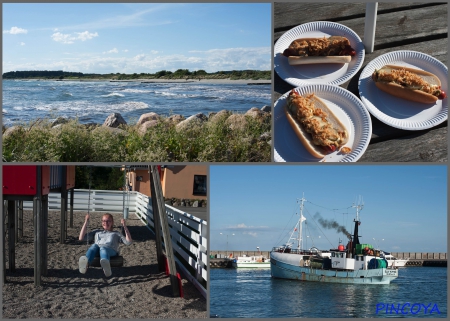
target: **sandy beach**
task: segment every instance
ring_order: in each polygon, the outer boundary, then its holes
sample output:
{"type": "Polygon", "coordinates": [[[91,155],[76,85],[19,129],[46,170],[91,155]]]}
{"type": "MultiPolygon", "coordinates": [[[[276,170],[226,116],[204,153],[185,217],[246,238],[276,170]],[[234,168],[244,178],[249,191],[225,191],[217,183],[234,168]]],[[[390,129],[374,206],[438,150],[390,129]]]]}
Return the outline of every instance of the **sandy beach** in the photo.
{"type": "MultiPolygon", "coordinates": [[[[124,258],[125,262],[123,267],[112,268],[112,276],[106,279],[100,267],[89,268],[86,274],[81,274],[78,270],[78,258],[86,252],[88,245],[77,239],[85,216],[85,212],[74,212],[74,227],[67,230],[68,237],[64,244],[59,244],[60,211],[49,211],[48,230],[48,275],[41,278],[43,286],[34,287],[33,238],[32,211],[24,211],[24,235],[16,245],[16,272],[11,273],[8,268],[8,258],[6,258],[6,282],[3,286],[3,318],[63,318],[78,319],[171,318],[206,318],[206,300],[191,282],[182,275],[184,297],[173,297],[169,277],[158,271],[154,236],[134,214],[130,214],[127,225],[134,241],[129,247],[121,244],[120,253],[124,258]]],[[[100,221],[103,213],[95,212],[91,214],[90,230],[102,227],[100,221]]],[[[119,229],[121,214],[113,214],[116,229],[119,229]]]]}

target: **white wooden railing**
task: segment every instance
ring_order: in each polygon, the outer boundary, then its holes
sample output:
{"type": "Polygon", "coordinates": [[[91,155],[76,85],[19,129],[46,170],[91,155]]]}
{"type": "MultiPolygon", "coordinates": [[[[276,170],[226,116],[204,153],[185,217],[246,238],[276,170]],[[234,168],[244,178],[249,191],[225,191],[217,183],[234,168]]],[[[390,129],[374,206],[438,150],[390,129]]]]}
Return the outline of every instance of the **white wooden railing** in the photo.
{"type": "MultiPolygon", "coordinates": [[[[166,214],[168,218],[169,227],[175,259],[178,264],[179,268],[183,270],[184,274],[199,290],[206,299],[207,269],[207,243],[208,235],[207,222],[192,215],[179,210],[166,204],[166,214]]],[[[124,193],[120,191],[94,190],[75,189],[74,194],[73,211],[83,211],[98,212],[118,212],[123,213],[124,206],[124,193]]],[[[135,213],[140,220],[145,224],[150,231],[154,234],[154,225],[153,212],[151,198],[138,192],[130,192],[125,193],[126,205],[129,209],[129,213],[135,213]]],[[[61,206],[61,202],[60,193],[49,193],[49,210],[60,210],[61,206]]],[[[31,201],[24,201],[24,209],[31,210],[33,205],[31,201]]]]}

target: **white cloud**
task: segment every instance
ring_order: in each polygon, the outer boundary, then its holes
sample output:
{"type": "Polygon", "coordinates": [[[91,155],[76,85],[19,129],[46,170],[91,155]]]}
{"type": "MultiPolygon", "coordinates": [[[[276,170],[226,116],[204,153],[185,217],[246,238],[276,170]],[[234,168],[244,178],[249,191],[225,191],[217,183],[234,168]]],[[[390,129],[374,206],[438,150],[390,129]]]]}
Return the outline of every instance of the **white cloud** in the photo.
{"type": "Polygon", "coordinates": [[[25,46],[25,43],[23,42],[20,43],[21,46],[25,46]]]}
{"type": "Polygon", "coordinates": [[[257,237],[257,233],[255,232],[245,232],[242,234],[246,234],[249,235],[253,237],[257,237]]]}
{"type": "Polygon", "coordinates": [[[88,31],[85,31],[80,33],[76,32],[77,35],[78,33],[78,37],[76,37],[82,41],[89,40],[93,38],[98,36],[98,34],[97,32],[93,33],[89,33],[88,31]]]}
{"type": "Polygon", "coordinates": [[[12,27],[10,28],[12,29],[3,31],[3,33],[8,34],[27,34],[28,30],[17,27],[12,27]]]}
{"type": "Polygon", "coordinates": [[[128,52],[129,50],[128,49],[124,49],[123,52],[128,52]]]}
{"type": "Polygon", "coordinates": [[[106,54],[113,53],[118,53],[118,52],[117,48],[114,48],[108,51],[102,53],[106,54]]]}
{"type": "MultiPolygon", "coordinates": [[[[271,70],[271,52],[270,47],[264,47],[262,48],[235,48],[219,50],[218,49],[202,52],[192,52],[184,54],[169,55],[165,56],[161,55],[140,54],[133,57],[122,57],[119,55],[110,56],[102,55],[96,56],[87,54],[69,59],[63,59],[46,63],[33,63],[29,62],[27,65],[19,64],[4,65],[4,71],[18,70],[22,69],[33,70],[62,70],[81,72],[110,73],[110,72],[131,73],[151,72],[152,73],[162,70],[175,71],[178,69],[188,69],[191,71],[203,69],[208,72],[251,69],[258,70],[271,70]]],[[[262,227],[247,226],[239,223],[238,228],[242,231],[246,228],[250,231],[266,228],[262,227]]],[[[76,41],[71,39],[70,35],[66,36],[60,33],[61,42],[68,41],[76,41]]]]}
{"type": "Polygon", "coordinates": [[[136,56],[133,58],[133,59],[137,61],[143,61],[145,58],[145,54],[140,54],[136,56]]]}
{"type": "Polygon", "coordinates": [[[91,33],[87,31],[83,32],[77,32],[70,34],[64,34],[60,32],[56,32],[51,36],[54,41],[59,42],[66,44],[71,44],[78,40],[83,41],[89,40],[93,38],[98,36],[98,32],[92,33],[91,33]]]}
{"type": "Polygon", "coordinates": [[[158,54],[159,52],[160,51],[152,50],[149,52],[152,54],[158,54]]]}

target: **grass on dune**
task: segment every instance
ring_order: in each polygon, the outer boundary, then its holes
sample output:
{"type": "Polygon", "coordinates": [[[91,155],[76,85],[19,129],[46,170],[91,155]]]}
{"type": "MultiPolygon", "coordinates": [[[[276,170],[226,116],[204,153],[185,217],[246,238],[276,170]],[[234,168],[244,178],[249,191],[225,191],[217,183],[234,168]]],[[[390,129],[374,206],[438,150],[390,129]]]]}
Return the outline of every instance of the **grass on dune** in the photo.
{"type": "Polygon", "coordinates": [[[154,127],[150,128],[143,135],[137,125],[121,125],[118,130],[100,126],[95,128],[89,127],[81,124],[76,120],[70,120],[68,123],[53,127],[50,120],[37,121],[26,126],[16,126],[14,131],[3,137],[3,161],[8,162],[267,162],[271,161],[270,128],[271,128],[270,113],[261,118],[255,118],[245,115],[245,121],[239,126],[231,126],[225,117],[190,126],[182,130],[163,119],[154,127]]]}

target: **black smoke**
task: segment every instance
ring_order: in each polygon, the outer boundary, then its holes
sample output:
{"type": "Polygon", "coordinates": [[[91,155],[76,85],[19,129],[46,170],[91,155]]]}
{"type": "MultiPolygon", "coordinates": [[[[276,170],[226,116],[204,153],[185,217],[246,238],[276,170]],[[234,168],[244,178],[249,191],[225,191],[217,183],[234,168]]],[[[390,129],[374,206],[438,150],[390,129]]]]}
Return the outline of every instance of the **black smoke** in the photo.
{"type": "Polygon", "coordinates": [[[327,220],[321,217],[319,213],[316,213],[314,216],[322,227],[328,229],[333,229],[340,233],[342,233],[347,236],[350,241],[351,239],[351,235],[344,226],[339,225],[339,223],[333,220],[327,220]]]}

